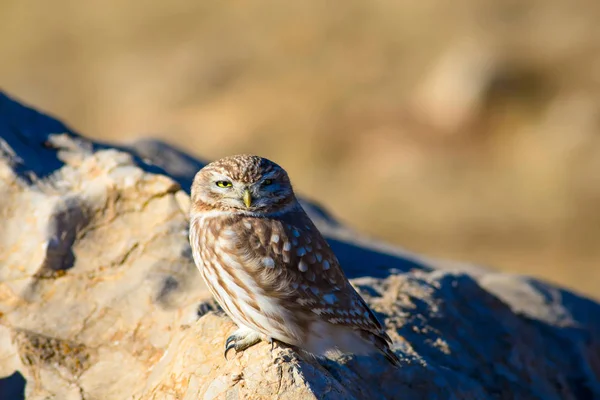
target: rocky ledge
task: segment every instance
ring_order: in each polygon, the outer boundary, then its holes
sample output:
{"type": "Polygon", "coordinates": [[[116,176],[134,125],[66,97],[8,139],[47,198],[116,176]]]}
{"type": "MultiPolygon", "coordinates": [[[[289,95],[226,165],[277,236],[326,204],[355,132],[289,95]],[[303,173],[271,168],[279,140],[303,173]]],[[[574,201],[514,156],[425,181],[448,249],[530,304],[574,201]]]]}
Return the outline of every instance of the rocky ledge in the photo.
{"type": "Polygon", "coordinates": [[[188,191],[193,175],[203,164],[166,144],[145,140],[124,148],[86,140],[59,122],[0,94],[0,211],[3,222],[0,238],[0,371],[0,399],[277,399],[600,399],[600,305],[575,294],[530,278],[494,272],[473,266],[427,259],[369,240],[339,224],[318,206],[305,201],[308,211],[329,240],[350,279],[387,326],[402,362],[401,368],[393,369],[381,358],[343,356],[333,360],[318,360],[294,353],[291,349],[260,344],[227,361],[222,356],[224,340],[235,328],[214,304],[191,260],[187,234],[188,191]]]}

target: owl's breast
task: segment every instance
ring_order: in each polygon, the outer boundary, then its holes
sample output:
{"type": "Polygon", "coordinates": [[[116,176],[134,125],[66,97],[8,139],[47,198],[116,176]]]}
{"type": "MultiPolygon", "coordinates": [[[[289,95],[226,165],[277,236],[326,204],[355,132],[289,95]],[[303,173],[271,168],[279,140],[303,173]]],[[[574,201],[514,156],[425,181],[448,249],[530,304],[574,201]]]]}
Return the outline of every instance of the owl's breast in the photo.
{"type": "Polygon", "coordinates": [[[189,237],[193,258],[198,269],[202,272],[209,262],[211,252],[214,252],[215,242],[217,238],[215,229],[211,225],[211,220],[214,218],[199,217],[191,218],[189,234],[189,237]]]}

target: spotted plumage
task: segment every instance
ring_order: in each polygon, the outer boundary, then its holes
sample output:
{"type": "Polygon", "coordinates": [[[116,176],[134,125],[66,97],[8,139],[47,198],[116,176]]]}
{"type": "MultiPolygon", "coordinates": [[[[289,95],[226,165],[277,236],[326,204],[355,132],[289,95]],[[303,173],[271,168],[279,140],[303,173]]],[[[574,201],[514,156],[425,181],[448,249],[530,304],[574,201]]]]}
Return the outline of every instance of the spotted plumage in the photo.
{"type": "Polygon", "coordinates": [[[335,255],[296,199],[287,173],[275,163],[257,156],[241,155],[222,159],[206,166],[196,174],[192,189],[190,240],[195,261],[209,289],[222,308],[240,328],[227,340],[226,351],[231,348],[241,351],[264,338],[278,340],[320,356],[334,350],[363,354],[378,350],[394,365],[400,364],[398,358],[390,349],[391,340],[365,302],[347,280],[335,255]]]}

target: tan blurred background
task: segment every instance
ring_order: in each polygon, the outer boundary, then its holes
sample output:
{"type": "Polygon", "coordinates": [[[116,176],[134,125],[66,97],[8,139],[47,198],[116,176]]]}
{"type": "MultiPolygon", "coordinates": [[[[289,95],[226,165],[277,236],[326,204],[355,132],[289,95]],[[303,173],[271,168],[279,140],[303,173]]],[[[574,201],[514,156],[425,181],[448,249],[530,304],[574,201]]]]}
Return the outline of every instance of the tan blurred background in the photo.
{"type": "Polygon", "coordinates": [[[147,135],[163,139],[207,160],[238,152],[254,152],[274,159],[290,171],[298,192],[318,201],[354,228],[410,249],[436,256],[476,262],[506,270],[538,276],[600,298],[600,22],[600,1],[548,0],[305,1],[134,1],[0,0],[0,87],[19,99],[58,116],[84,135],[111,141],[131,141],[147,135]]]}

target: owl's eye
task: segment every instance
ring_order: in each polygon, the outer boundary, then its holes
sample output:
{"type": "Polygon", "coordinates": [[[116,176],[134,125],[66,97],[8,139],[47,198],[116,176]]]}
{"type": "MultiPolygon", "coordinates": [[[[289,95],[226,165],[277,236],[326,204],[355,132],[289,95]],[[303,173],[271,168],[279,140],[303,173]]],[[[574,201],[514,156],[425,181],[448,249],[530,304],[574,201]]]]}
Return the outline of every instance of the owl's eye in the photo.
{"type": "Polygon", "coordinates": [[[227,188],[232,187],[232,183],[228,181],[217,181],[216,184],[218,187],[223,188],[227,188]]]}
{"type": "Polygon", "coordinates": [[[263,186],[267,186],[272,184],[274,182],[270,179],[265,179],[263,182],[263,186]]]}

